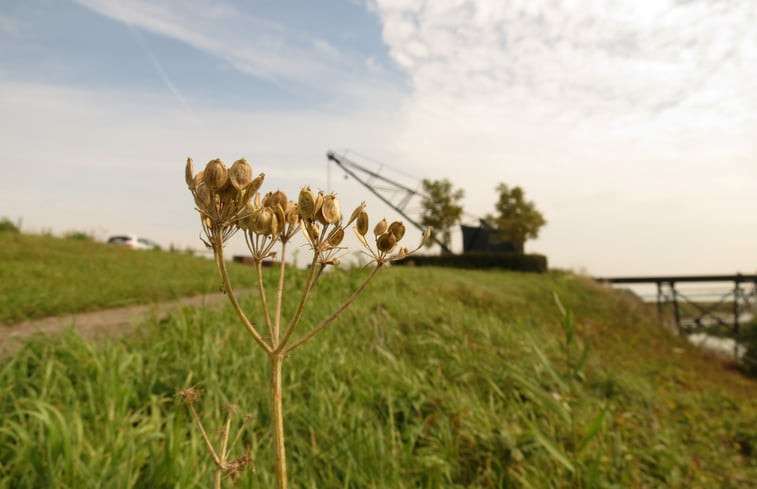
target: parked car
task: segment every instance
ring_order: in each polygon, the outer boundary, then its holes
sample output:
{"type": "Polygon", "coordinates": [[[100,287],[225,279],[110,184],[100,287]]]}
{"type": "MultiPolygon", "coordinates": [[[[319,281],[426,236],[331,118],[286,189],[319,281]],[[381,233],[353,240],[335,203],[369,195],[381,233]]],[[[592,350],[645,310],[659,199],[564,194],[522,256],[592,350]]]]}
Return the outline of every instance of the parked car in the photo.
{"type": "Polygon", "coordinates": [[[109,244],[124,246],[131,249],[160,250],[160,246],[156,243],[150,240],[133,235],[117,235],[109,238],[107,242],[109,244]]]}

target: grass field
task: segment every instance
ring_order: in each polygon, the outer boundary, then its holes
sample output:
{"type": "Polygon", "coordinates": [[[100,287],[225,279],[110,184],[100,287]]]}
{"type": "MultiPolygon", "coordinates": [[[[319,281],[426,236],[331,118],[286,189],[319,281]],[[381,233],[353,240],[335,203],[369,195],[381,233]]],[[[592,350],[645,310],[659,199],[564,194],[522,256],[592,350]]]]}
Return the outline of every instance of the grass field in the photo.
{"type": "MultiPolygon", "coordinates": [[[[171,252],[133,250],[85,240],[61,239],[49,236],[0,232],[0,325],[13,323],[55,315],[171,299],[198,293],[218,291],[220,282],[212,260],[171,252]]],[[[243,286],[252,286],[253,278],[245,266],[229,266],[235,280],[243,286]]]]}
{"type": "MultiPolygon", "coordinates": [[[[383,271],[365,294],[329,330],[293,353],[284,365],[286,428],[291,485],[298,488],[485,488],[513,487],[556,488],[749,488],[757,478],[757,384],[660,329],[651,310],[633,298],[566,273],[540,275],[400,267],[383,271]],[[575,324],[578,340],[568,344],[562,324],[575,324]],[[557,309],[553,292],[572,313],[573,322],[557,309]],[[591,347],[584,367],[579,368],[583,344],[591,347]]],[[[70,334],[50,341],[29,343],[21,352],[0,362],[0,488],[66,487],[183,488],[211,486],[212,470],[200,436],[175,392],[195,384],[206,393],[196,405],[213,434],[224,422],[223,404],[233,403],[254,416],[241,443],[251,447],[256,470],[243,473],[237,488],[271,487],[273,477],[268,419],[266,359],[252,344],[228,306],[217,309],[186,309],[166,319],[145,323],[137,336],[94,346],[70,334]]],[[[321,279],[302,327],[328,314],[366,272],[358,270],[336,270],[321,279]]],[[[198,270],[198,282],[208,280],[212,270],[198,270]]],[[[195,262],[192,258],[159,253],[168,259],[195,262]]],[[[110,273],[106,280],[131,281],[110,273]]],[[[60,284],[47,294],[65,293],[60,284]]],[[[244,302],[250,308],[257,304],[250,296],[244,302]]]]}

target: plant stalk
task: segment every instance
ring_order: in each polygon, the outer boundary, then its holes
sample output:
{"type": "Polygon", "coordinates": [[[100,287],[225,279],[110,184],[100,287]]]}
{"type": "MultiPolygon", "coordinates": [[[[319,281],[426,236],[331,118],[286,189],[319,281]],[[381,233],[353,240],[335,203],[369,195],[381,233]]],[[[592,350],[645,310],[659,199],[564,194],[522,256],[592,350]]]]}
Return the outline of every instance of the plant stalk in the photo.
{"type": "Polygon", "coordinates": [[[221,276],[225,292],[238,316],[252,337],[266,352],[271,353],[273,349],[263,339],[244,313],[234,295],[225,264],[223,254],[223,243],[213,243],[214,247],[214,254],[217,267],[221,276]]]}
{"type": "Polygon", "coordinates": [[[284,355],[281,351],[269,354],[270,364],[270,392],[272,419],[276,489],[287,489],[287,479],[286,456],[284,433],[284,424],[282,398],[282,366],[284,355]]]}

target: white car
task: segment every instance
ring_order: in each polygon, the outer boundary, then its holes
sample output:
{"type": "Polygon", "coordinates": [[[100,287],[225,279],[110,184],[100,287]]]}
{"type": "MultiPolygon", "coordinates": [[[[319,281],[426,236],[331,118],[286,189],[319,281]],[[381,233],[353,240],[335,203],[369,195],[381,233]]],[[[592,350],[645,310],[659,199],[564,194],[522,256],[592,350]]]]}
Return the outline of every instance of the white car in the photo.
{"type": "Polygon", "coordinates": [[[133,249],[156,250],[161,250],[160,246],[156,243],[150,240],[133,235],[117,235],[109,238],[107,242],[109,244],[125,246],[125,247],[133,249]]]}

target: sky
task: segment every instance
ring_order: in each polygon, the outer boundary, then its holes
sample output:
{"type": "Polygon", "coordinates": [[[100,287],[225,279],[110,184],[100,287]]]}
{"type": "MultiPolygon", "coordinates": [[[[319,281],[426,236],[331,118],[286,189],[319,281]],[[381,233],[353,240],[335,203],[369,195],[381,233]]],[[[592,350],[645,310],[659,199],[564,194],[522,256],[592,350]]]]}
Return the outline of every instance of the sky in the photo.
{"type": "MultiPolygon", "coordinates": [[[[105,240],[111,234],[134,233],[168,246],[201,248],[199,222],[183,178],[186,157],[193,157],[197,169],[216,156],[229,163],[243,156],[267,176],[264,191],[281,189],[294,198],[303,185],[336,192],[346,213],[365,199],[371,219],[398,218],[395,212],[325,159],[330,149],[414,189],[421,179],[448,179],[465,192],[464,204],[467,222],[494,211],[497,183],[520,185],[548,221],[537,239],[526,242],[526,251],[547,254],[551,266],[599,276],[757,272],[757,3],[750,0],[643,1],[433,0],[222,1],[200,0],[4,0],[0,5],[0,115],[0,216],[21,223],[23,231],[62,234],[76,229],[105,240]]],[[[229,247],[233,254],[245,252],[240,235],[229,247]]],[[[406,239],[419,239],[420,231],[413,230],[406,239]]],[[[461,249],[459,232],[452,249],[461,249]]],[[[416,201],[406,211],[418,212],[416,201]]]]}

